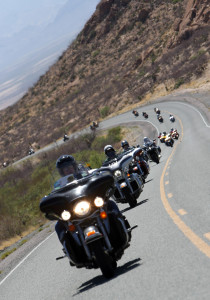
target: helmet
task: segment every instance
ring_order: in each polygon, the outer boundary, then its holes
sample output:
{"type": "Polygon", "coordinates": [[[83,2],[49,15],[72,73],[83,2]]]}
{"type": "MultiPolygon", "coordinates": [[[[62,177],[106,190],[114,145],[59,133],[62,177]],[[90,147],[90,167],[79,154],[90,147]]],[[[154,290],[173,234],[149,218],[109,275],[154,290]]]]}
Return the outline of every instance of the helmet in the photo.
{"type": "Polygon", "coordinates": [[[112,145],[106,145],[104,148],[104,152],[106,155],[106,156],[110,157],[110,158],[114,156],[116,151],[115,150],[112,145]]]}
{"type": "Polygon", "coordinates": [[[175,129],[171,128],[171,132],[175,129]]]}
{"type": "Polygon", "coordinates": [[[143,143],[148,143],[149,139],[148,137],[144,137],[143,141],[145,142],[143,143]]]}
{"type": "Polygon", "coordinates": [[[127,146],[125,145],[129,146],[129,142],[128,144],[127,140],[123,140],[121,143],[121,147],[124,148],[124,146],[127,146]]]}
{"type": "Polygon", "coordinates": [[[73,156],[69,155],[63,155],[59,157],[56,162],[56,168],[58,169],[59,173],[61,176],[65,176],[72,173],[76,173],[77,169],[77,164],[73,156]],[[74,170],[74,171],[69,168],[69,170],[66,170],[66,169],[71,166],[73,166],[74,170]],[[66,172],[68,171],[68,173],[66,172]]]}

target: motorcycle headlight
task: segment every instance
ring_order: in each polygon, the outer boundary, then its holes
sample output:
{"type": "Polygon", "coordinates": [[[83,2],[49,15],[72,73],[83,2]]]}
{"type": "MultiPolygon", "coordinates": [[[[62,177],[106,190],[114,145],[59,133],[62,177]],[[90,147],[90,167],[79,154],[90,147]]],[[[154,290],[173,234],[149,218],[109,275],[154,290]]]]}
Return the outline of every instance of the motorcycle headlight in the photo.
{"type": "Polygon", "coordinates": [[[90,203],[86,201],[80,201],[80,202],[76,204],[74,208],[74,212],[79,216],[83,216],[89,213],[90,209],[90,203]]]}
{"type": "Polygon", "coordinates": [[[94,201],[95,206],[98,207],[102,207],[104,203],[104,200],[100,197],[96,197],[94,201]]]}
{"type": "Polygon", "coordinates": [[[120,170],[118,170],[114,172],[114,176],[119,177],[123,174],[122,173],[120,170]]]}
{"type": "Polygon", "coordinates": [[[61,218],[65,221],[69,220],[71,216],[70,212],[65,210],[61,213],[61,218]]]}

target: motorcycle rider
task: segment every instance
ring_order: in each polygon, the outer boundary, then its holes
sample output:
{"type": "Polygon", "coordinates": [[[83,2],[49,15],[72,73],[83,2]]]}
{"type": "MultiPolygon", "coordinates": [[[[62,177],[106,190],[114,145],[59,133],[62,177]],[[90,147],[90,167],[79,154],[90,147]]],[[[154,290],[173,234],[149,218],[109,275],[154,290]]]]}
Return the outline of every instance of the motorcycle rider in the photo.
{"type": "Polygon", "coordinates": [[[153,146],[157,147],[159,153],[160,155],[161,151],[161,148],[158,146],[156,144],[155,140],[152,140],[147,137],[144,137],[143,142],[144,140],[143,146],[145,149],[149,147],[149,146],[153,146]]]}
{"type": "Polygon", "coordinates": [[[170,121],[171,120],[175,119],[174,118],[174,117],[171,113],[169,116],[170,121]]]}
{"type": "MultiPolygon", "coordinates": [[[[56,189],[60,187],[62,183],[66,181],[66,183],[69,182],[69,177],[73,176],[71,180],[80,179],[88,175],[88,170],[86,170],[83,166],[78,164],[75,159],[72,155],[62,155],[57,159],[56,163],[56,167],[61,177],[58,181],[55,182],[54,187],[56,189]]],[[[68,237],[66,232],[66,228],[61,220],[58,220],[55,226],[55,230],[60,241],[62,245],[63,245],[67,238],[69,241],[69,237],[68,237]]],[[[109,211],[113,211],[116,216],[116,217],[120,215],[124,220],[127,228],[128,228],[129,224],[125,217],[121,214],[117,205],[113,200],[108,200],[107,205],[108,212],[109,211]]]]}
{"type": "Polygon", "coordinates": [[[28,154],[31,155],[35,153],[34,149],[31,147],[29,150],[28,154]]]}
{"type": "Polygon", "coordinates": [[[107,158],[106,159],[103,163],[102,165],[106,164],[108,162],[113,159],[117,157],[116,151],[115,150],[112,145],[106,145],[104,148],[104,152],[107,158]]]}
{"type": "Polygon", "coordinates": [[[69,139],[68,135],[65,133],[64,132],[63,140],[64,142],[69,139]]]}
{"type": "Polygon", "coordinates": [[[128,151],[129,150],[133,149],[135,147],[131,147],[128,142],[127,140],[123,140],[121,143],[121,147],[123,148],[123,153],[128,151]]]}

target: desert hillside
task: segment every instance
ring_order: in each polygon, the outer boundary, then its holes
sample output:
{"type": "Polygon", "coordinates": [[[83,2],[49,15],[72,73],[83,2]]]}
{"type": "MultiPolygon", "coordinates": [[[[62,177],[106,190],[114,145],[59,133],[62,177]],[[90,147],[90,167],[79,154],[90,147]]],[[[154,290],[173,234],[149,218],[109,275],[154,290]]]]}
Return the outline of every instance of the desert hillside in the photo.
{"type": "Polygon", "coordinates": [[[153,95],[159,90],[169,93],[183,85],[198,80],[204,76],[207,69],[209,60],[210,0],[102,0],[98,5],[94,13],[75,40],[61,56],[58,60],[17,103],[0,112],[0,145],[1,149],[0,162],[7,160],[11,162],[27,155],[28,148],[31,143],[36,150],[62,137],[65,132],[69,134],[88,125],[91,121],[120,110],[131,104],[140,104],[148,94],[153,95]]]}

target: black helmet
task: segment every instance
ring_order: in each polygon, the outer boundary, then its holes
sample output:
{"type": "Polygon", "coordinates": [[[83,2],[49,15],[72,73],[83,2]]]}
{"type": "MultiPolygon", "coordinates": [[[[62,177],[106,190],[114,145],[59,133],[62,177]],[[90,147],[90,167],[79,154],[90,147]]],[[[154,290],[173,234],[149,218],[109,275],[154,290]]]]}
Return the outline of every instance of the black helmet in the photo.
{"type": "Polygon", "coordinates": [[[56,162],[56,168],[58,169],[59,173],[61,176],[65,176],[64,172],[64,168],[68,167],[69,166],[73,166],[76,173],[77,165],[77,164],[73,156],[69,155],[63,155],[59,157],[56,162]]]}
{"type": "Polygon", "coordinates": [[[127,145],[128,146],[129,146],[129,142],[128,144],[127,140],[123,140],[121,143],[121,146],[122,148],[127,145]]]}
{"type": "Polygon", "coordinates": [[[106,145],[104,148],[104,152],[106,156],[110,158],[114,158],[116,152],[112,145],[106,145]]]}

